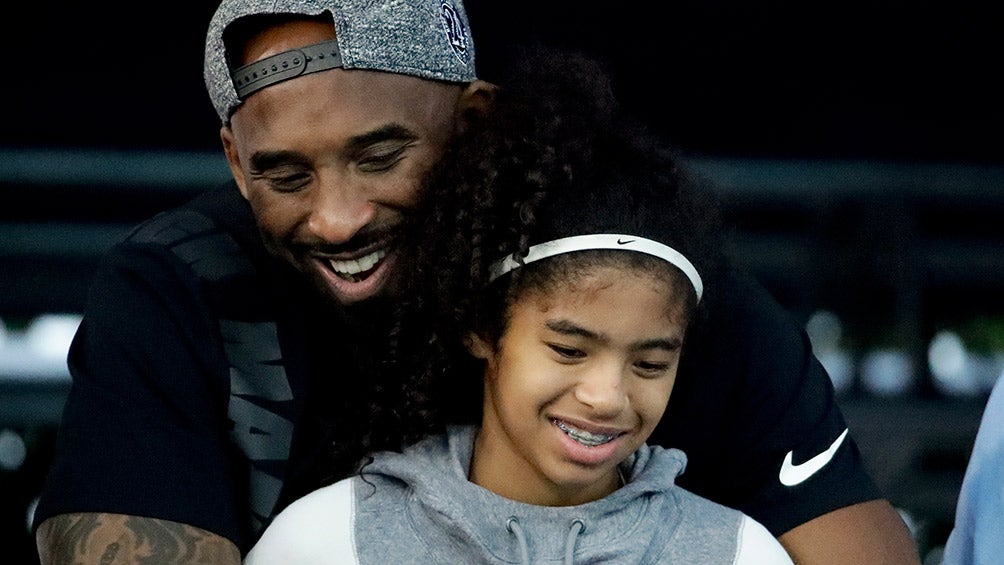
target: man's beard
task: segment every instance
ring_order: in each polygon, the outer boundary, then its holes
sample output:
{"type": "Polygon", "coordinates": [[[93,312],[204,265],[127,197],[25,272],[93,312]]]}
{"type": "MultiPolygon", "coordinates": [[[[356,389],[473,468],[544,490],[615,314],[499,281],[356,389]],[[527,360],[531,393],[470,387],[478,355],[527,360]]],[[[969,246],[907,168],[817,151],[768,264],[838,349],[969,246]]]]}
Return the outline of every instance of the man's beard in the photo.
{"type": "Polygon", "coordinates": [[[343,315],[349,328],[363,338],[377,338],[387,335],[393,325],[396,314],[396,299],[386,295],[379,295],[360,302],[340,306],[343,315]]]}
{"type": "Polygon", "coordinates": [[[352,304],[343,304],[329,292],[326,286],[316,281],[311,287],[319,307],[313,315],[338,321],[342,327],[348,328],[348,334],[351,340],[360,344],[365,344],[375,339],[382,342],[381,337],[385,337],[393,326],[396,314],[397,300],[395,296],[383,293],[352,304]]]}

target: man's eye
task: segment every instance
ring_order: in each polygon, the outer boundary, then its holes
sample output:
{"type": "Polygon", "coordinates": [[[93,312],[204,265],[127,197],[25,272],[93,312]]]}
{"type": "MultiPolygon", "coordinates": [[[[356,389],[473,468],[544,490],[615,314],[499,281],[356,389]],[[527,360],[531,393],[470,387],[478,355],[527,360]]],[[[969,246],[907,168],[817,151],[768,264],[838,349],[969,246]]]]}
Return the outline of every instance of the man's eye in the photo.
{"type": "Polygon", "coordinates": [[[303,173],[297,173],[286,175],[268,175],[266,179],[271,189],[280,192],[294,192],[300,190],[310,182],[310,175],[303,173]]]}
{"type": "Polygon", "coordinates": [[[584,357],[585,353],[575,348],[565,346],[558,344],[551,343],[547,345],[560,356],[571,359],[578,359],[584,357]]]}
{"type": "Polygon", "coordinates": [[[363,157],[359,159],[359,169],[365,172],[380,172],[389,170],[402,160],[405,151],[408,146],[398,146],[391,149],[383,149],[373,150],[363,157]]]}
{"type": "Polygon", "coordinates": [[[309,171],[300,168],[279,167],[261,171],[251,170],[252,180],[264,182],[270,190],[278,192],[295,192],[302,189],[311,182],[311,175],[309,171]]]}

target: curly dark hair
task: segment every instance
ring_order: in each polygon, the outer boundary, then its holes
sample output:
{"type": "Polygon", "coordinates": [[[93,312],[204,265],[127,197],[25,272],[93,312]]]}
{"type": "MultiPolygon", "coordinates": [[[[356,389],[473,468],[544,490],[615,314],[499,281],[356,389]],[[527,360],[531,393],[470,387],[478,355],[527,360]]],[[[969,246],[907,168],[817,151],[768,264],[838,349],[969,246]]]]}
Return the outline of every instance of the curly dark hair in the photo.
{"type": "MultiPolygon", "coordinates": [[[[426,179],[420,203],[402,239],[402,295],[369,401],[369,428],[359,444],[338,446],[348,455],[401,448],[452,423],[480,422],[482,370],[463,345],[464,336],[472,330],[496,344],[504,331],[509,302],[527,285],[540,285],[557,276],[568,277],[571,269],[589,267],[579,252],[573,261],[543,261],[520,268],[491,284],[489,265],[506,255],[524,256],[530,245],[564,236],[587,233],[627,233],[670,244],[690,259],[705,281],[705,294],[713,294],[721,247],[718,210],[713,195],[687,177],[673,148],[617,106],[606,71],[595,61],[576,53],[533,45],[513,55],[517,65],[502,73],[492,113],[456,137],[426,179]]],[[[668,264],[639,254],[612,253],[632,256],[633,266],[654,264],[669,271],[668,264]]],[[[681,289],[693,288],[679,274],[681,289]]],[[[594,253],[593,261],[604,260],[601,253],[594,253]]]]}

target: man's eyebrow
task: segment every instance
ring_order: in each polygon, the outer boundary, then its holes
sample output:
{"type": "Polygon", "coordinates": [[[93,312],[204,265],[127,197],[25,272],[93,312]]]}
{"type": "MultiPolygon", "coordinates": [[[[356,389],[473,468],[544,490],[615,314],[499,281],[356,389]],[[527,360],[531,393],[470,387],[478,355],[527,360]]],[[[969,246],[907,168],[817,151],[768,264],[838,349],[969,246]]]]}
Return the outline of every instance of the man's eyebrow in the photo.
{"type": "Polygon", "coordinates": [[[390,140],[397,140],[408,141],[416,139],[419,137],[414,131],[400,124],[391,123],[365,133],[350,138],[346,144],[346,151],[358,150],[377,143],[390,140]]]}
{"type": "MultiPolygon", "coordinates": [[[[603,341],[607,339],[604,335],[584,328],[566,319],[546,320],[544,325],[551,330],[564,335],[582,337],[595,340],[603,341]]],[[[657,338],[633,343],[631,349],[638,351],[652,349],[662,349],[668,351],[676,351],[682,344],[682,339],[674,338],[657,338]]]]}
{"type": "Polygon", "coordinates": [[[279,150],[276,151],[258,151],[251,155],[249,162],[252,170],[257,171],[266,171],[284,165],[308,164],[308,158],[297,151],[279,150]]]}

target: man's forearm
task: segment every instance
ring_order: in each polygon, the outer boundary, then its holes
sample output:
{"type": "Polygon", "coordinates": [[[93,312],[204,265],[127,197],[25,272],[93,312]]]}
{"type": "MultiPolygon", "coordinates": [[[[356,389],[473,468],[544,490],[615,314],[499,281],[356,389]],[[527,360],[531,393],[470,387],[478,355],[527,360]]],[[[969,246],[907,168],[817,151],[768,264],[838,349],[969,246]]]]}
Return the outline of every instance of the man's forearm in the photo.
{"type": "Polygon", "coordinates": [[[167,564],[205,564],[240,565],[240,555],[236,546],[226,538],[192,526],[171,521],[116,514],[92,513],[78,513],[55,516],[40,524],[36,538],[41,565],[84,564],[99,564],[103,565],[148,563],[167,564]]]}
{"type": "Polygon", "coordinates": [[[857,565],[861,564],[878,565],[917,565],[921,563],[916,545],[906,525],[893,507],[886,500],[875,500],[849,506],[824,515],[799,526],[781,536],[780,540],[797,565],[857,565]]]}

